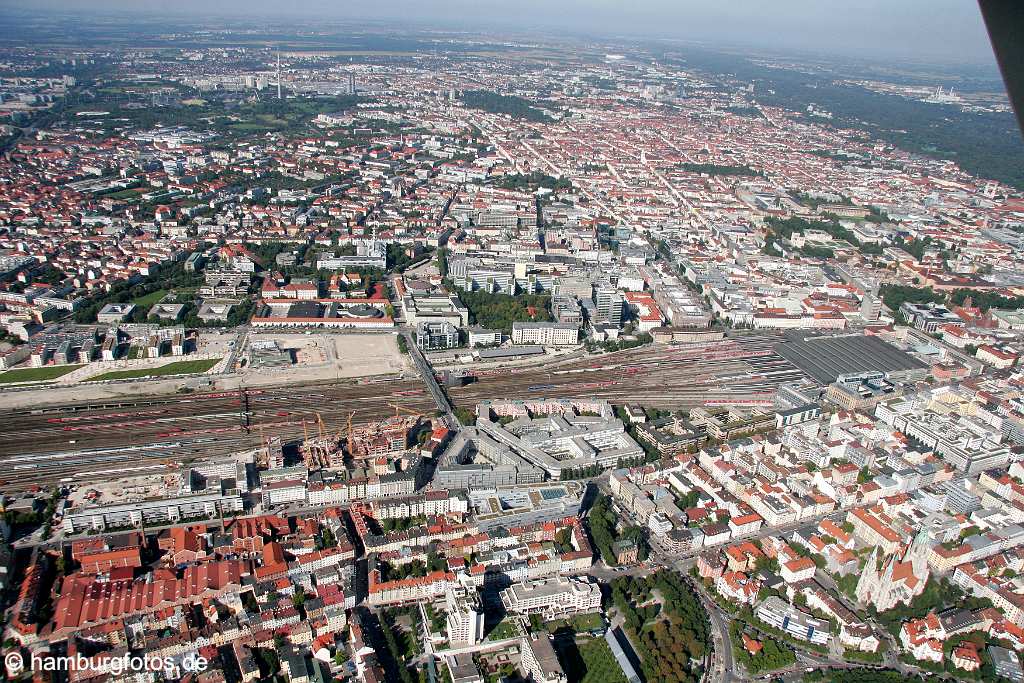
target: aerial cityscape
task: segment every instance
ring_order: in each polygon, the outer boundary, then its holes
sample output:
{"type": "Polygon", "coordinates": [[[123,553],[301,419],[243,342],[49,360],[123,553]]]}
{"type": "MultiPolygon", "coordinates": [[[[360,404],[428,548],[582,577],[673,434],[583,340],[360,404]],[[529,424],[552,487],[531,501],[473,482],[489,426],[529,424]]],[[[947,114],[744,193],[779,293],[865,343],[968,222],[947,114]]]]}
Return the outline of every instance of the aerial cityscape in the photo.
{"type": "MultiPolygon", "coordinates": [[[[935,679],[1024,683],[1024,142],[990,47],[901,59],[824,40],[802,46],[643,34],[629,22],[616,27],[488,24],[342,12],[240,4],[196,4],[100,2],[95,10],[62,0],[29,7],[0,1],[0,603],[4,680],[65,682],[726,683],[751,680],[878,683],[935,679]]],[[[985,34],[980,14],[965,33],[985,34]]]]}

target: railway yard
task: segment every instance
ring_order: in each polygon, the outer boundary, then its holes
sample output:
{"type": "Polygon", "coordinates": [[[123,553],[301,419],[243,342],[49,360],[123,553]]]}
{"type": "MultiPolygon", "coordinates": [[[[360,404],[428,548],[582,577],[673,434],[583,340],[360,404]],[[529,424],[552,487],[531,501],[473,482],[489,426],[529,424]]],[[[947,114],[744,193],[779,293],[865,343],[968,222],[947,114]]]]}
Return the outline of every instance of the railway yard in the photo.
{"type": "Polygon", "coordinates": [[[0,417],[0,477],[9,491],[61,481],[85,483],[115,476],[152,473],[184,461],[217,456],[257,446],[262,435],[280,436],[286,441],[317,433],[321,418],[327,431],[341,431],[354,411],[353,422],[369,423],[395,413],[394,406],[431,415],[436,410],[420,380],[374,379],[212,393],[165,396],[60,405],[4,412],[0,417]]]}
{"type": "MultiPolygon", "coordinates": [[[[276,387],[263,387],[208,393],[122,398],[8,410],[0,414],[0,478],[10,490],[54,482],[84,483],[114,476],[153,473],[189,460],[209,458],[257,446],[261,436],[280,436],[286,441],[315,435],[321,424],[331,433],[343,429],[351,413],[355,424],[365,424],[395,413],[395,408],[431,415],[437,410],[422,381],[389,376],[276,387]]],[[[671,410],[704,405],[771,405],[774,392],[780,385],[807,382],[801,371],[774,352],[778,336],[750,334],[704,344],[648,346],[602,355],[561,360],[541,366],[470,370],[474,380],[465,386],[449,388],[448,393],[455,406],[472,410],[478,401],[494,398],[563,398],[583,395],[671,410]]]]}
{"type": "Polygon", "coordinates": [[[449,389],[449,395],[456,406],[471,409],[478,401],[495,398],[525,399],[542,397],[565,398],[580,395],[594,396],[618,403],[636,403],[662,409],[681,409],[704,405],[726,404],[771,405],[775,390],[781,385],[805,382],[806,378],[795,366],[775,353],[774,348],[780,337],[773,335],[745,335],[716,342],[700,344],[640,347],[597,357],[585,357],[541,367],[485,370],[474,373],[475,381],[462,387],[449,389]]]}

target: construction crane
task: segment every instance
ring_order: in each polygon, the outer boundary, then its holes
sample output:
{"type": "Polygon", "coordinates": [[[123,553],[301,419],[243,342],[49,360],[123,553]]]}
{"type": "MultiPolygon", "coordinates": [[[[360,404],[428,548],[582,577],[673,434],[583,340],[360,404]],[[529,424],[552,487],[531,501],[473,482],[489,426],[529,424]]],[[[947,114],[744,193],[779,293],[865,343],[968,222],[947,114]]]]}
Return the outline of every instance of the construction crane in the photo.
{"type": "Polygon", "coordinates": [[[411,416],[419,417],[423,417],[425,415],[421,412],[417,412],[417,411],[398,406],[397,404],[388,403],[389,406],[395,409],[395,413],[394,417],[399,417],[401,412],[403,412],[411,416]]]}
{"type": "MultiPolygon", "coordinates": [[[[347,442],[351,444],[352,440],[353,430],[353,418],[356,414],[357,411],[351,411],[347,418],[347,442]]],[[[339,443],[341,440],[341,436],[339,432],[339,443]]]]}

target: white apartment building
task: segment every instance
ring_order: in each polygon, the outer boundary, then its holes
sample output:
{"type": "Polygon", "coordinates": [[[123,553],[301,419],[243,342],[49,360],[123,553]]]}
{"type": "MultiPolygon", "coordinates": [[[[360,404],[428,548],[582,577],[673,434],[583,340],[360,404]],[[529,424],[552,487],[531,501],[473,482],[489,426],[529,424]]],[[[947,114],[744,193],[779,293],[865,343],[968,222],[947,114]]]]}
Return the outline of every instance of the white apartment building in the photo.
{"type": "Polygon", "coordinates": [[[799,610],[775,596],[770,596],[760,604],[756,613],[758,618],[766,623],[787,633],[797,639],[821,645],[826,644],[831,636],[829,621],[813,617],[799,610]]]}
{"type": "Polygon", "coordinates": [[[530,344],[546,346],[571,346],[579,343],[579,327],[570,323],[538,322],[513,322],[512,327],[512,343],[519,345],[530,344]]]}
{"type": "Polygon", "coordinates": [[[550,637],[545,633],[541,633],[524,637],[521,642],[521,656],[523,668],[534,683],[563,683],[568,680],[559,662],[551,643],[550,637]]]}
{"type": "Polygon", "coordinates": [[[144,500],[128,503],[93,507],[68,513],[64,518],[63,529],[68,533],[73,533],[86,529],[99,531],[109,528],[134,527],[144,523],[151,525],[177,522],[190,519],[207,519],[242,511],[245,503],[239,494],[223,495],[219,493],[210,493],[144,500]]]}
{"type": "Polygon", "coordinates": [[[514,584],[500,593],[502,603],[508,612],[519,614],[540,614],[546,621],[582,613],[597,611],[601,609],[601,592],[598,585],[582,578],[555,577],[548,579],[514,584]]]}
{"type": "Polygon", "coordinates": [[[459,586],[449,586],[446,592],[446,607],[448,615],[446,622],[448,638],[453,647],[470,646],[482,641],[484,636],[484,614],[478,594],[475,589],[469,589],[459,586]]]}

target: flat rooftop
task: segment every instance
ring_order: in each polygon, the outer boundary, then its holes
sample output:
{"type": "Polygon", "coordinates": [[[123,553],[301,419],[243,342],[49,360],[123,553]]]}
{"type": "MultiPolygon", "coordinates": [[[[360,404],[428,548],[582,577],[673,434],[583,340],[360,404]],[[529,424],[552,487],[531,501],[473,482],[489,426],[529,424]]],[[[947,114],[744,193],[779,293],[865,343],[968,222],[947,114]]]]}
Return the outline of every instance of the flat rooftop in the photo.
{"type": "Polygon", "coordinates": [[[536,346],[530,345],[510,348],[502,348],[480,349],[478,353],[481,359],[505,358],[521,356],[543,354],[545,349],[541,346],[536,346]]]}
{"type": "Polygon", "coordinates": [[[512,591],[518,601],[523,601],[531,599],[553,598],[575,588],[575,584],[563,577],[556,577],[552,579],[527,583],[516,583],[511,585],[508,590],[512,591]]]}
{"type": "Polygon", "coordinates": [[[858,335],[844,335],[831,337],[810,337],[800,340],[786,341],[776,346],[776,352],[820,384],[825,385],[831,384],[841,375],[872,371],[887,373],[928,368],[926,364],[876,336],[858,335]]]}

